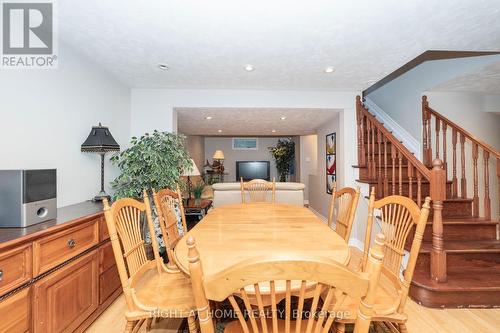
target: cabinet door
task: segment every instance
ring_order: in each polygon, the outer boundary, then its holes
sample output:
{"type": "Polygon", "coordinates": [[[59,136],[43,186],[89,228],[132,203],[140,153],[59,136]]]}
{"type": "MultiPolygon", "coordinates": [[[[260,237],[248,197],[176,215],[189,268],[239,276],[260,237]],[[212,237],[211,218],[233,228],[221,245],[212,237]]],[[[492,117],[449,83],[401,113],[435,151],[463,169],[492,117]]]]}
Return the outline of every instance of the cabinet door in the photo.
{"type": "Polygon", "coordinates": [[[0,302],[0,332],[17,333],[24,333],[30,331],[30,324],[31,320],[30,316],[31,306],[30,294],[31,288],[25,288],[17,293],[1,301],[0,302]]]}
{"type": "Polygon", "coordinates": [[[34,319],[34,330],[36,333],[41,332],[53,333],[64,332],[73,332],[98,306],[98,297],[99,259],[97,251],[95,250],[37,282],[34,289],[34,307],[33,311],[34,319]]]}

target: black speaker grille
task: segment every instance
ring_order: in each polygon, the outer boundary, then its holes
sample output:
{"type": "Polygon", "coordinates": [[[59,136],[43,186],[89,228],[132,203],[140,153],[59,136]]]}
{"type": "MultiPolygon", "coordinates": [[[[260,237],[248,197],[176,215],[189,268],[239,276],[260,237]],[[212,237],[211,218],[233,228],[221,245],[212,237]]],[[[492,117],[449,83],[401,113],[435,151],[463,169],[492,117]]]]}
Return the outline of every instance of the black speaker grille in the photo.
{"type": "Polygon", "coordinates": [[[45,169],[43,170],[23,170],[23,203],[26,203],[49,199],[56,198],[57,191],[56,174],[56,169],[45,169]]]}

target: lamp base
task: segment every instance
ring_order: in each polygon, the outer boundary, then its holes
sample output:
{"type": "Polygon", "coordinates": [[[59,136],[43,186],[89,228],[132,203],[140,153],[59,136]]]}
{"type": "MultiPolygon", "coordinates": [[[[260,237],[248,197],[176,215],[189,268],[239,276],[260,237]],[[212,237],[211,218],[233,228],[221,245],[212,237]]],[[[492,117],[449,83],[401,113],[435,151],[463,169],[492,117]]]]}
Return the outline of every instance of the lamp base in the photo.
{"type": "Polygon", "coordinates": [[[100,191],[92,200],[92,201],[97,202],[101,202],[105,197],[109,202],[111,198],[111,196],[109,195],[105,192],[104,191],[100,191]]]}

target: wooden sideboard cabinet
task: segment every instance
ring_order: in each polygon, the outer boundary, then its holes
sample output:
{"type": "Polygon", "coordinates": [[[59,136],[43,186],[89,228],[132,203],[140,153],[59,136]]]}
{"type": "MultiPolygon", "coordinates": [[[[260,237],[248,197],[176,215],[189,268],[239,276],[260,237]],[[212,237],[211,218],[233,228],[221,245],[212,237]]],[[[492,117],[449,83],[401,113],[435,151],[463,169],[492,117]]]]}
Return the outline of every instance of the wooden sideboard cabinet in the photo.
{"type": "Polygon", "coordinates": [[[85,202],[59,209],[57,219],[26,228],[0,228],[0,319],[0,333],[32,332],[37,333],[82,332],[121,294],[121,286],[102,211],[102,204],[85,202]]]}

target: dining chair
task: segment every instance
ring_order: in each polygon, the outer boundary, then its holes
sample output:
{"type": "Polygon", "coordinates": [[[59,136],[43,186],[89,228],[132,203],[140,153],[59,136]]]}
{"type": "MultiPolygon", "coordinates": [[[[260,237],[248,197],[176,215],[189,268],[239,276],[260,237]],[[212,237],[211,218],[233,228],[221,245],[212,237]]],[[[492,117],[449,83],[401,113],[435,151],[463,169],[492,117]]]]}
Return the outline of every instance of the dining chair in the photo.
{"type": "Polygon", "coordinates": [[[374,247],[370,251],[367,266],[367,273],[359,273],[351,271],[347,267],[328,258],[304,255],[298,256],[276,256],[270,255],[242,262],[212,276],[204,276],[202,265],[193,237],[187,239],[190,275],[199,318],[201,333],[215,333],[212,311],[209,306],[210,301],[220,302],[228,298],[233,313],[238,319],[227,324],[223,330],[227,333],[240,332],[265,333],[318,332],[325,333],[329,332],[336,317],[343,315],[337,311],[338,305],[348,296],[362,300],[356,310],[359,314],[356,319],[354,333],[368,333],[372,310],[384,255],[384,235],[377,235],[374,247]],[[284,320],[278,318],[278,302],[275,298],[277,281],[285,281],[286,286],[284,312],[284,320]],[[304,306],[306,283],[315,282],[311,306],[304,306]],[[291,287],[292,281],[300,281],[300,291],[297,298],[293,302],[297,304],[297,309],[292,310],[292,296],[291,287]],[[271,300],[271,305],[268,309],[263,305],[262,298],[264,293],[261,287],[262,283],[267,284],[271,300]],[[247,286],[252,286],[257,300],[257,306],[251,306],[246,290],[247,286]],[[327,296],[320,306],[320,294],[326,290],[327,296]]]}
{"type": "Polygon", "coordinates": [[[178,270],[174,257],[174,250],[177,243],[183,235],[187,233],[187,227],[184,210],[182,196],[178,185],[175,192],[167,188],[159,190],[157,193],[153,188],[152,190],[153,198],[163,239],[165,243],[168,260],[167,267],[173,270],[178,270]],[[179,219],[180,219],[183,225],[179,225],[179,219]],[[179,229],[183,230],[181,233],[179,229]]]}
{"type": "MultiPolygon", "coordinates": [[[[386,239],[385,253],[379,287],[377,291],[377,301],[374,305],[374,312],[372,320],[376,322],[382,322],[391,328],[391,332],[407,333],[406,323],[407,319],[404,309],[408,296],[409,290],[427,221],[430,209],[430,198],[426,197],[421,209],[413,200],[407,197],[395,195],[388,196],[377,201],[375,199],[375,189],[372,188],[369,201],[368,218],[365,236],[363,258],[361,264],[362,271],[367,271],[369,255],[368,249],[370,245],[374,219],[375,219],[386,239]],[[405,246],[407,239],[413,233],[406,269],[401,266],[405,255],[405,246]]],[[[354,306],[356,302],[352,302],[350,306],[354,306]]],[[[345,324],[350,320],[344,320],[345,324]]]]}
{"type": "Polygon", "coordinates": [[[254,179],[248,182],[244,182],[242,177],[241,179],[241,195],[242,203],[246,203],[263,202],[267,202],[270,193],[272,203],[275,203],[275,192],[276,186],[275,179],[271,182],[261,179],[254,179]]]}
{"type": "Polygon", "coordinates": [[[190,279],[181,273],[172,272],[164,265],[159,253],[158,243],[155,237],[151,237],[154,259],[148,259],[144,246],[145,242],[141,231],[143,223],[147,223],[149,234],[154,235],[154,229],[148,193],[144,192],[144,203],[130,198],[119,199],[110,206],[108,201],[104,198],[104,213],[121,282],[127,307],[125,314],[126,322],[125,333],[136,333],[146,320],[148,331],[153,319],[166,317],[187,318],[189,331],[191,333],[197,332],[197,328],[195,306],[190,279]]]}
{"type": "Polygon", "coordinates": [[[356,212],[360,195],[360,190],[359,186],[355,189],[350,187],[345,187],[339,190],[336,187],[336,183],[334,183],[332,191],[328,216],[328,224],[331,228],[335,224],[335,231],[348,243],[350,236],[356,212]]]}

